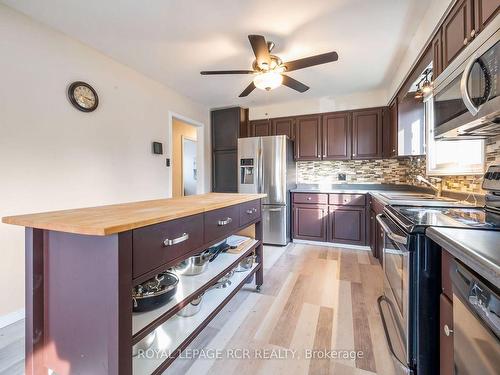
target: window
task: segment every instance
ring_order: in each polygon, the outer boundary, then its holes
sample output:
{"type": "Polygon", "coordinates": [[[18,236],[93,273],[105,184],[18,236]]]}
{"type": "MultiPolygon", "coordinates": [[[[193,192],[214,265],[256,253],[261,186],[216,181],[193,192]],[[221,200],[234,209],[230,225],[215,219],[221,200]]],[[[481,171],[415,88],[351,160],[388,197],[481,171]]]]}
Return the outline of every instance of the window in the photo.
{"type": "Polygon", "coordinates": [[[425,101],[426,130],[427,138],[427,175],[433,176],[450,175],[476,175],[484,173],[485,153],[485,147],[484,140],[435,141],[433,132],[434,128],[434,122],[433,103],[432,96],[428,96],[425,101]]]}

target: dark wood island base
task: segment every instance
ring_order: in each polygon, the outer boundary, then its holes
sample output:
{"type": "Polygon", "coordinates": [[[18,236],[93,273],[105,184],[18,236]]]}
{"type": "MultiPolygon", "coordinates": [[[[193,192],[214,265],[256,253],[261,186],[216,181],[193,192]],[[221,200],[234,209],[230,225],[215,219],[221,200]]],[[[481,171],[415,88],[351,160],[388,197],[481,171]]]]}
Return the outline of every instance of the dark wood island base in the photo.
{"type": "Polygon", "coordinates": [[[262,195],[232,194],[211,194],[170,199],[3,218],[4,222],[26,226],[26,354],[25,371],[27,375],[46,375],[49,369],[60,375],[73,374],[113,374],[120,375],[159,374],[163,372],[246,282],[254,276],[258,291],[263,283],[263,260],[261,206],[262,195]],[[195,279],[188,280],[185,288],[170,302],[158,311],[137,317],[132,311],[132,287],[142,282],[236,233],[248,227],[254,228],[254,239],[238,254],[224,254],[211,264],[210,272],[206,272],[197,286],[195,279]],[[243,259],[255,251],[256,262],[250,270],[239,274],[231,287],[212,295],[207,294],[206,308],[193,318],[182,318],[174,316],[195,298],[205,292],[243,259]],[[132,347],[159,327],[173,336],[168,356],[150,361],[132,356],[132,347]],[[184,336],[168,330],[176,324],[176,320],[191,319],[193,329],[184,336]]]}

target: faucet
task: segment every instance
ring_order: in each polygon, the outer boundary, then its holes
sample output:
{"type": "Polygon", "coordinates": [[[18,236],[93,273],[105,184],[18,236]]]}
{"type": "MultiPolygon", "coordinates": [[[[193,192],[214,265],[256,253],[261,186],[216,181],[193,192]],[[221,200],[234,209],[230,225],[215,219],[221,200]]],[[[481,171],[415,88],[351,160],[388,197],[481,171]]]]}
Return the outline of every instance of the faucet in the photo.
{"type": "Polygon", "coordinates": [[[436,184],[433,184],[432,182],[420,175],[416,176],[416,180],[432,188],[436,193],[436,197],[441,197],[442,191],[442,179],[437,177],[431,177],[428,179],[434,180],[436,184]]]}

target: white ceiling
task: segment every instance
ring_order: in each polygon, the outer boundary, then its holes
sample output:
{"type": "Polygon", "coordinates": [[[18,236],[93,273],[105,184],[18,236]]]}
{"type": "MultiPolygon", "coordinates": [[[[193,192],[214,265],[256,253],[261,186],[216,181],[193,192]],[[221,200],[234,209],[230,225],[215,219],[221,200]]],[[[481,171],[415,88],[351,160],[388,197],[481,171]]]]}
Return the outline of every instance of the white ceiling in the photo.
{"type": "Polygon", "coordinates": [[[210,107],[233,105],[250,106],[325,96],[345,95],[358,92],[381,89],[386,87],[431,0],[215,0],[32,0],[2,0],[8,5],[93,47],[119,61],[193,99],[210,107]],[[277,44],[273,52],[285,61],[335,50],[340,55],[337,62],[288,73],[309,86],[310,90],[302,94],[282,86],[270,92],[256,90],[243,100],[237,97],[251,80],[251,76],[200,76],[199,70],[249,69],[254,58],[247,38],[247,34],[261,34],[277,44]]]}

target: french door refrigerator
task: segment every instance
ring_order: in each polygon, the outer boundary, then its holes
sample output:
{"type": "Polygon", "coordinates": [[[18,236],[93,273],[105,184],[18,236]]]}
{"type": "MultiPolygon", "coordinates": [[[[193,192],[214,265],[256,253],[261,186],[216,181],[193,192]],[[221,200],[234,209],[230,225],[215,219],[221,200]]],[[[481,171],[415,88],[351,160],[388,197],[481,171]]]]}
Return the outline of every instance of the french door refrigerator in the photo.
{"type": "Polygon", "coordinates": [[[268,195],[263,200],[262,214],[263,226],[263,242],[267,244],[285,246],[290,240],[290,189],[295,188],[296,178],[296,167],[293,158],[293,143],[286,135],[274,136],[238,138],[238,193],[264,193],[268,195]]]}

